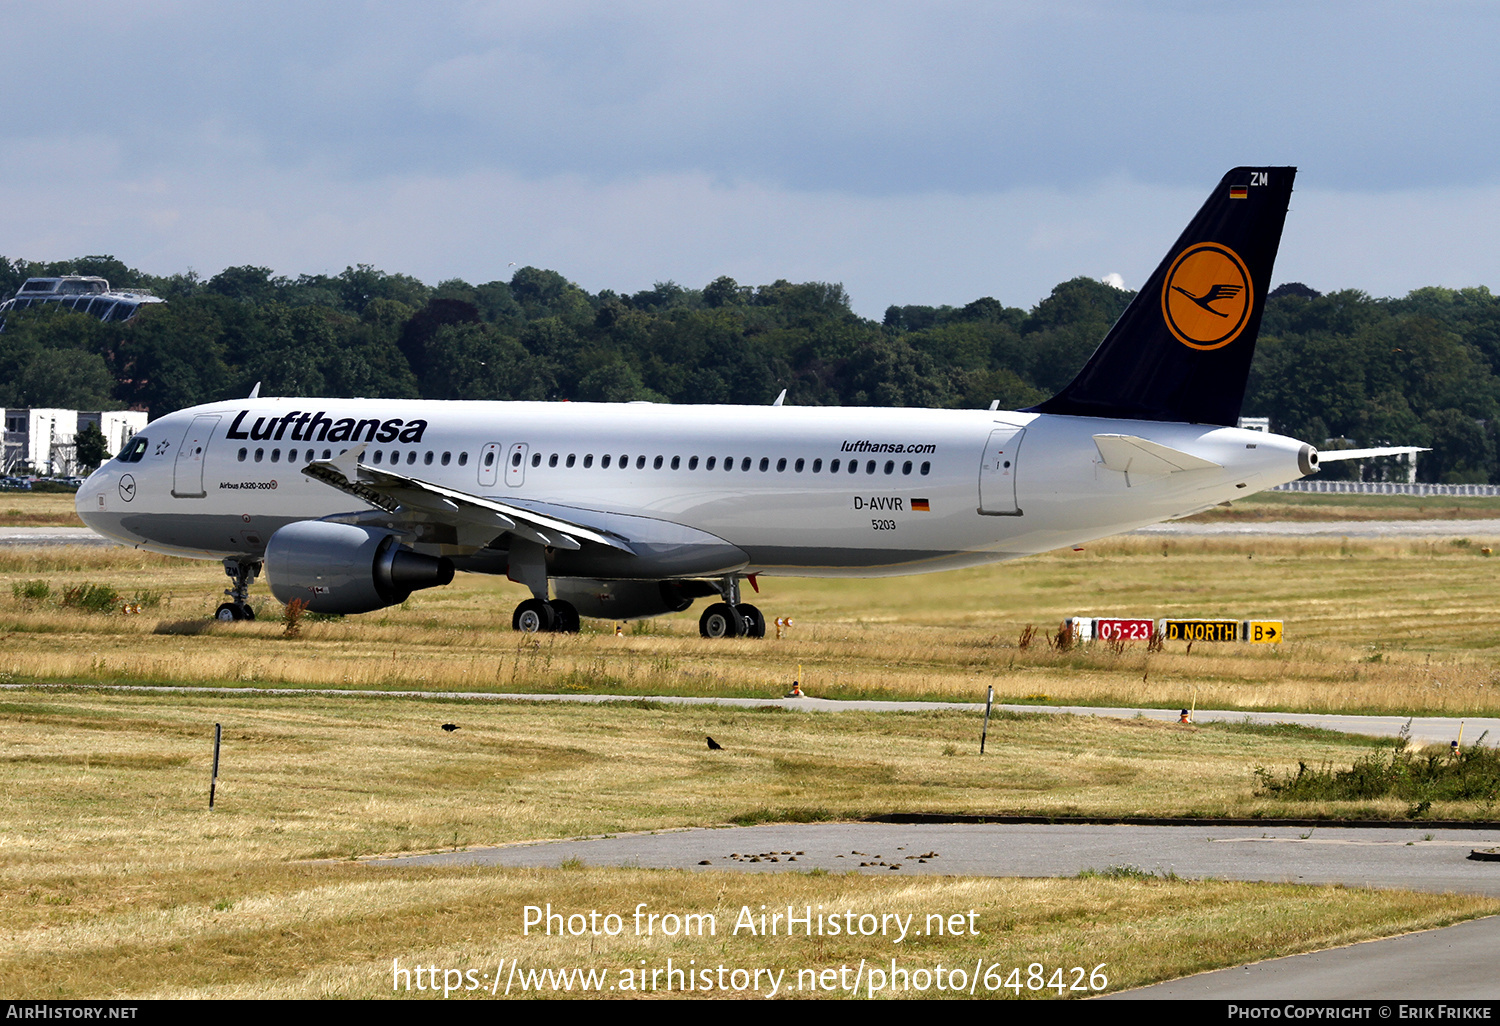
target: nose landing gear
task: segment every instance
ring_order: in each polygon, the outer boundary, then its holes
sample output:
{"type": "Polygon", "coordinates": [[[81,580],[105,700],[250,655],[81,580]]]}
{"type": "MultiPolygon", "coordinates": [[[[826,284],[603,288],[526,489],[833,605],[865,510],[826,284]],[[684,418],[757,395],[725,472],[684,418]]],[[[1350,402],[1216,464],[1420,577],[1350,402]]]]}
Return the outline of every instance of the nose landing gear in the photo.
{"type": "Polygon", "coordinates": [[[221,622],[247,621],[256,619],[248,600],[249,588],[261,571],[262,564],[261,560],[226,558],[223,562],[225,572],[234,582],[233,588],[225,590],[224,594],[230,597],[230,601],[221,604],[216,611],[215,619],[221,622]]]}

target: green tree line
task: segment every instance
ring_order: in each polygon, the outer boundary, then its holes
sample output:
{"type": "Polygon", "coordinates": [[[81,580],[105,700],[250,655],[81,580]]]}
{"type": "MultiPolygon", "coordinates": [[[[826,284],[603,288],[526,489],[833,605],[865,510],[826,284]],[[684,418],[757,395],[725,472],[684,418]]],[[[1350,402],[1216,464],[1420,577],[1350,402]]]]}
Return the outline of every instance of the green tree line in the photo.
{"type": "MultiPolygon", "coordinates": [[[[128,324],[105,324],[81,314],[31,310],[11,314],[0,344],[0,403],[88,409],[135,407],[159,416],[195,404],[242,396],[258,381],[264,394],[462,399],[766,403],[785,387],[789,404],[822,405],[1021,408],[1044,399],[1070,380],[1135,294],[1083,277],[1064,282],[1028,312],[985,297],[963,306],[891,306],[880,322],[856,315],[841,284],[784,281],[749,287],[723,276],[698,289],[663,281],[639,293],[587,292],[552,270],[522,267],[508,279],[475,284],[455,279],[432,285],[360,264],[337,275],[278,276],[264,267],[231,267],[204,281],[192,272],[165,277],[143,274],[111,256],[95,256],[44,264],[0,257],[0,297],[11,296],[27,277],[85,273],[107,278],[115,288],[147,288],[169,302],[147,307],[128,324]]],[[[1290,283],[1270,295],[1243,412],[1271,418],[1273,430],[1323,445],[1426,444],[1418,477],[1447,482],[1500,482],[1500,299],[1485,289],[1424,288],[1399,299],[1381,299],[1353,290],[1324,294],[1290,283]]],[[[1332,464],[1325,477],[1351,470],[1332,464]]]]}

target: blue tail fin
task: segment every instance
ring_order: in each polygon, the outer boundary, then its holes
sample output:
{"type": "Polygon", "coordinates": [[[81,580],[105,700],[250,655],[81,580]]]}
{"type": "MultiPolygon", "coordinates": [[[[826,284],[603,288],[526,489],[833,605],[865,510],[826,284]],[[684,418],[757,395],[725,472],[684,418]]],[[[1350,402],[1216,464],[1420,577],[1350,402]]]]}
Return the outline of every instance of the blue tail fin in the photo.
{"type": "Polygon", "coordinates": [[[1238,168],[1228,172],[1075,379],[1054,397],[1033,408],[1035,412],[1081,416],[1234,425],[1238,418],[1296,170],[1292,167],[1238,168]]]}

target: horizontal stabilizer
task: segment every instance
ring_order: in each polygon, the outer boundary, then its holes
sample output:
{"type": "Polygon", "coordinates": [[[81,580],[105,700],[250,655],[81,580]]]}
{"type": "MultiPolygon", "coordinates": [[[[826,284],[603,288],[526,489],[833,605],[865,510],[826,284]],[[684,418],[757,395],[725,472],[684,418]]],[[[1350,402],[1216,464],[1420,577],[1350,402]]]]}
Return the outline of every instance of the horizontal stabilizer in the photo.
{"type": "Polygon", "coordinates": [[[1165,475],[1179,472],[1204,469],[1222,469],[1221,465],[1183,451],[1132,435],[1112,434],[1100,434],[1092,436],[1104,465],[1109,470],[1142,475],[1165,475]]]}
{"type": "Polygon", "coordinates": [[[1383,456],[1414,454],[1431,450],[1423,447],[1405,446],[1407,447],[1387,447],[1325,451],[1318,451],[1318,458],[1320,463],[1368,459],[1383,456]]]}

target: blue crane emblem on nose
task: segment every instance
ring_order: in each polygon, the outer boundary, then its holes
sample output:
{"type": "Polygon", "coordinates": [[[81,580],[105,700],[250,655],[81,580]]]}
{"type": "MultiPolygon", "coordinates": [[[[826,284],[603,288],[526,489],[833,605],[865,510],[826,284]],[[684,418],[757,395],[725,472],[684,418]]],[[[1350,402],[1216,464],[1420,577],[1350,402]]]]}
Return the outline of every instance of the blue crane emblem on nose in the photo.
{"type": "Polygon", "coordinates": [[[120,479],[118,488],[120,496],[124,501],[129,502],[134,498],[136,490],[136,482],[132,475],[126,474],[120,479]]]}

